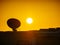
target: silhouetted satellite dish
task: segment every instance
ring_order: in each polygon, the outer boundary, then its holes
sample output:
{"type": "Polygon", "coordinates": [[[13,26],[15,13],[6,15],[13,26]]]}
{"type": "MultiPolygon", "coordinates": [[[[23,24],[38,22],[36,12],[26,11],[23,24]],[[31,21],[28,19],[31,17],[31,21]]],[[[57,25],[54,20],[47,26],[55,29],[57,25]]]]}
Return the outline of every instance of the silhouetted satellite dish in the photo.
{"type": "Polygon", "coordinates": [[[17,31],[16,28],[17,28],[21,25],[20,21],[14,18],[12,18],[8,20],[7,23],[9,27],[13,29],[13,31],[17,31]]]}

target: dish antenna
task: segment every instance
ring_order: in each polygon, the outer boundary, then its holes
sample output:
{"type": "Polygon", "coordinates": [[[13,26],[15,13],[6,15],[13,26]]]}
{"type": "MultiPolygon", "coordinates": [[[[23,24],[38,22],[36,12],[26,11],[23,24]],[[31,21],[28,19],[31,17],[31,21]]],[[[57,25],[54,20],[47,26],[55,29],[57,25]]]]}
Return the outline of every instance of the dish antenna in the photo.
{"type": "Polygon", "coordinates": [[[10,18],[12,19],[8,19],[7,24],[10,28],[12,28],[14,32],[18,31],[15,29],[18,28],[20,25],[21,27],[21,25],[20,21],[14,18],[10,18]]]}

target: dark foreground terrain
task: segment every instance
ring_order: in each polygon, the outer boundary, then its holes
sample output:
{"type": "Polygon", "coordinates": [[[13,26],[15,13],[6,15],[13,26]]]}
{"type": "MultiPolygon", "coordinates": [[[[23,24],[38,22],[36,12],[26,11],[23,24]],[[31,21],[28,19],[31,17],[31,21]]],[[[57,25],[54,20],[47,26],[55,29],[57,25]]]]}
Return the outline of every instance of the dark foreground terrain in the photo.
{"type": "Polygon", "coordinates": [[[60,45],[60,28],[50,28],[48,29],[41,29],[38,31],[27,31],[23,32],[25,31],[13,32],[8,31],[6,32],[0,32],[0,45],[60,45]]]}

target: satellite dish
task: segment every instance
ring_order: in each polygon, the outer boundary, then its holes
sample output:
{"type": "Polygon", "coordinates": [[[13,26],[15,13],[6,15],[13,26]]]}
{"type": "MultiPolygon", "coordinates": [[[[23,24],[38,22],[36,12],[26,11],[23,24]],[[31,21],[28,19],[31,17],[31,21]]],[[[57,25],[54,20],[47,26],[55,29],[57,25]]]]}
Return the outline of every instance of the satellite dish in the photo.
{"type": "Polygon", "coordinates": [[[10,28],[12,28],[14,32],[18,31],[15,29],[18,28],[20,25],[21,27],[21,25],[20,21],[14,18],[10,18],[12,19],[8,19],[7,24],[10,28]]]}

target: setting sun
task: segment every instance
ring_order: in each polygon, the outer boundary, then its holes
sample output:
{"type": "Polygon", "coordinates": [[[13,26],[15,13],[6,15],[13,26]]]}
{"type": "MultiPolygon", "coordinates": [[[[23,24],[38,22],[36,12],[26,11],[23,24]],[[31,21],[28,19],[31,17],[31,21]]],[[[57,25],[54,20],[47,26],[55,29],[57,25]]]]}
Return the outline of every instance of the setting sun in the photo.
{"type": "Polygon", "coordinates": [[[26,21],[29,25],[30,24],[33,22],[32,18],[27,18],[26,21]]]}

